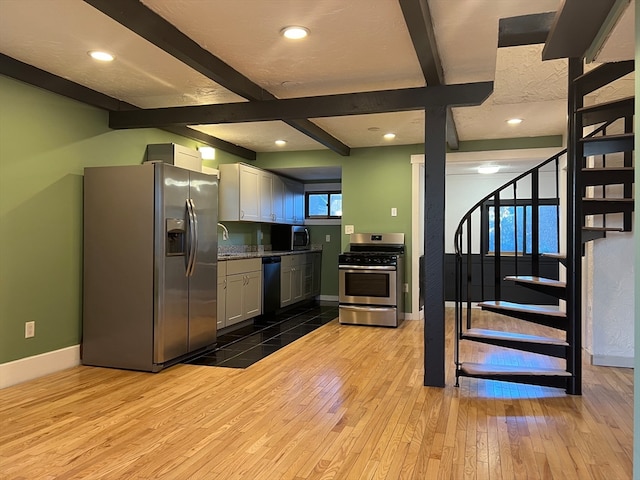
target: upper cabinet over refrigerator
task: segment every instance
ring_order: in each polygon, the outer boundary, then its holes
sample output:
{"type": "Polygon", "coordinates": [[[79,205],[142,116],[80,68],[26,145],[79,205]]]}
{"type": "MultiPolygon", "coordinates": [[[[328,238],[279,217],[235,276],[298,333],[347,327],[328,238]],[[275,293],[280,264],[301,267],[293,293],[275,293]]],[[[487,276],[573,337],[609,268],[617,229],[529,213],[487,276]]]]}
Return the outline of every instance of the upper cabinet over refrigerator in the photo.
{"type": "Polygon", "coordinates": [[[162,163],[148,163],[141,165],[114,167],[85,168],[84,191],[84,286],[82,363],[91,365],[149,371],[158,371],[191,353],[211,347],[216,342],[217,278],[217,178],[162,163]]]}

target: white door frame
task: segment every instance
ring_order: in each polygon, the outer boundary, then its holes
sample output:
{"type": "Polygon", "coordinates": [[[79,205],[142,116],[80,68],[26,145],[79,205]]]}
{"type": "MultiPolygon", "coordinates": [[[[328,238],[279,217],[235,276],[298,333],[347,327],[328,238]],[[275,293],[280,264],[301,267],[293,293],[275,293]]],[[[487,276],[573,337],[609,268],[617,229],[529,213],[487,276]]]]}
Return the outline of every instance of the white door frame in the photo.
{"type": "Polygon", "coordinates": [[[412,166],[412,250],[411,255],[414,267],[411,272],[412,301],[410,318],[418,320],[424,318],[424,310],[419,308],[419,260],[424,252],[424,199],[425,189],[424,185],[425,177],[425,164],[424,154],[412,155],[410,159],[412,166]]]}

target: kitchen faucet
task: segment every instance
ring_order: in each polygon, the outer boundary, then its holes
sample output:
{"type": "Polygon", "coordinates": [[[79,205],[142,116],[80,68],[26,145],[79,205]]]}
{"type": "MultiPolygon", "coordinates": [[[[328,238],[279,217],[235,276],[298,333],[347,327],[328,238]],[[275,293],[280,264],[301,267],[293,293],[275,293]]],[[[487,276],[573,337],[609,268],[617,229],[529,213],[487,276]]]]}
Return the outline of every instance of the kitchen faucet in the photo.
{"type": "Polygon", "coordinates": [[[223,229],[223,240],[228,240],[229,238],[229,233],[227,227],[220,223],[217,223],[217,225],[223,229]]]}

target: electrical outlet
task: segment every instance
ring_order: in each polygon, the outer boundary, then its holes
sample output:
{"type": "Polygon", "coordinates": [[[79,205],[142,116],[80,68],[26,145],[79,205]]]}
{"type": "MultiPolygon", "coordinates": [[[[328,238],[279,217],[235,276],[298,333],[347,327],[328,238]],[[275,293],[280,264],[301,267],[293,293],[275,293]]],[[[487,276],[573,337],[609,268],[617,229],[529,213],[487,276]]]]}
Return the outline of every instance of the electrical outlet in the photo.
{"type": "Polygon", "coordinates": [[[404,283],[404,292],[407,293],[408,293],[409,289],[408,283],[404,283]]]}
{"type": "Polygon", "coordinates": [[[325,241],[328,243],[330,243],[331,237],[328,233],[325,237],[325,241]]]}
{"type": "Polygon", "coordinates": [[[25,338],[31,338],[35,336],[35,321],[27,321],[29,322],[25,322],[25,338]]]}
{"type": "Polygon", "coordinates": [[[352,225],[345,225],[345,234],[350,234],[354,233],[354,226],[352,225]]]}

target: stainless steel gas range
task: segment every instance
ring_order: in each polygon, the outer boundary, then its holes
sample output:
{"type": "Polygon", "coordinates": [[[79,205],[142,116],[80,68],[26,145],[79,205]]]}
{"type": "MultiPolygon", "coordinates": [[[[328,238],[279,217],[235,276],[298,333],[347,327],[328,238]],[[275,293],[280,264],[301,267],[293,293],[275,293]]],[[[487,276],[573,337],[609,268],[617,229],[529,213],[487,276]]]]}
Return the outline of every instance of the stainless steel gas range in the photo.
{"type": "Polygon", "coordinates": [[[339,320],[341,324],[351,324],[395,327],[399,326],[403,318],[404,295],[403,291],[404,277],[404,233],[359,233],[350,235],[350,250],[339,255],[339,320]]]}

